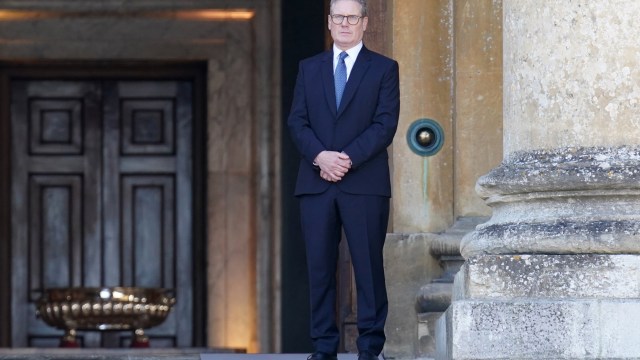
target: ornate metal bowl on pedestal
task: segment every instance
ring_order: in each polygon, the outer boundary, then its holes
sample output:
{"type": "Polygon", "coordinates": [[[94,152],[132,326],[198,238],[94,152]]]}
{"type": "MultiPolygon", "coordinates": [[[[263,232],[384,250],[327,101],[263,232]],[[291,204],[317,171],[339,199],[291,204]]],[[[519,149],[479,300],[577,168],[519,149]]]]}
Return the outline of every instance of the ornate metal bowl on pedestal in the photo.
{"type": "Polygon", "coordinates": [[[65,334],[61,342],[61,347],[78,347],[75,335],[77,330],[134,330],[134,338],[131,347],[148,347],[148,339],[144,334],[144,329],[159,325],[166,319],[175,301],[174,291],[159,288],[123,287],[89,288],[80,287],[60,288],[45,289],[37,303],[37,316],[50,326],[65,330],[65,334]]]}

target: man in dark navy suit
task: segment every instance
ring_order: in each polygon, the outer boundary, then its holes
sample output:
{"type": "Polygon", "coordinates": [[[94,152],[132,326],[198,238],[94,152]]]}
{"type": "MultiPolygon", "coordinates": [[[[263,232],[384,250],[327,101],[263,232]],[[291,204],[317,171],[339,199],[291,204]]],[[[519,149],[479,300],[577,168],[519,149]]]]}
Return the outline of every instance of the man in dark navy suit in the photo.
{"type": "Polygon", "coordinates": [[[357,311],[359,336],[357,342],[360,360],[376,359],[382,350],[385,340],[384,328],[388,307],[383,264],[383,250],[388,222],[391,190],[387,148],[392,142],[397,126],[399,114],[399,72],[397,62],[369,50],[363,46],[362,39],[368,23],[366,0],[331,0],[328,24],[334,43],[331,50],[304,60],[300,64],[288,125],[294,142],[302,155],[295,193],[300,199],[301,220],[307,255],[311,308],[311,336],[316,351],[308,358],[314,360],[335,360],[339,341],[339,333],[336,324],[336,272],[341,229],[345,232],[353,264],[357,291],[357,311]]]}

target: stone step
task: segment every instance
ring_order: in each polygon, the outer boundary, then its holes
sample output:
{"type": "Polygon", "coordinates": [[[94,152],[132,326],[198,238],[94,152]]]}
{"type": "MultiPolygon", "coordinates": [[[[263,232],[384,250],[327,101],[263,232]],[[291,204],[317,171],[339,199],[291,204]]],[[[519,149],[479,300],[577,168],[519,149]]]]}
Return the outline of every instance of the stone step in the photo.
{"type": "MultiPolygon", "coordinates": [[[[309,354],[247,354],[237,353],[232,350],[186,349],[60,349],[56,348],[48,349],[24,348],[26,349],[0,349],[0,360],[170,360],[284,360],[306,360],[309,354]]],[[[338,360],[357,360],[357,354],[338,354],[338,360]]]]}
{"type": "MultiPolygon", "coordinates": [[[[309,354],[201,354],[201,360],[270,360],[306,360],[309,354]]],[[[357,354],[338,354],[338,360],[357,360],[357,354]]]]}
{"type": "Polygon", "coordinates": [[[215,350],[199,348],[181,349],[97,349],[90,348],[74,349],[52,348],[6,348],[0,350],[0,360],[153,360],[200,360],[200,354],[216,351],[216,353],[225,353],[228,355],[232,355],[234,351],[226,349],[215,350]]]}

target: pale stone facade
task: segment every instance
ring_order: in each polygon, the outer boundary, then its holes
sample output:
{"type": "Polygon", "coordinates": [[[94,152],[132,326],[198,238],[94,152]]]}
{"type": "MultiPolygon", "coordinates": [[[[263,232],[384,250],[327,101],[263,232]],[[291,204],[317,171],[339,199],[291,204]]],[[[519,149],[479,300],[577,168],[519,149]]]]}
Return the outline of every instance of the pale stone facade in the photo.
{"type": "MultiPolygon", "coordinates": [[[[462,237],[493,212],[475,191],[477,178],[496,168],[478,183],[482,196],[487,197],[494,213],[490,221],[465,240],[463,255],[470,259],[457,279],[447,355],[457,359],[500,358],[505,347],[535,359],[542,352],[551,358],[640,358],[630,339],[637,339],[638,288],[629,273],[637,272],[637,215],[638,106],[638,47],[635,35],[640,7],[636,1],[444,0],[389,0],[384,5],[383,25],[372,26],[372,47],[398,60],[401,71],[401,115],[397,136],[390,151],[393,168],[393,207],[386,252],[390,307],[385,354],[401,360],[434,357],[435,321],[453,286],[448,280],[462,237]],[[406,131],[414,121],[425,118],[436,120],[444,129],[445,143],[440,153],[424,159],[407,147],[406,131]],[[497,342],[490,343],[482,333],[470,331],[471,324],[484,325],[497,342]],[[522,326],[507,322],[495,326],[482,320],[516,318],[522,326]],[[471,309],[481,309],[486,316],[473,318],[471,309]],[[503,138],[503,80],[504,88],[504,143],[503,138]]],[[[111,1],[36,0],[32,1],[0,1],[0,20],[25,23],[15,31],[0,30],[0,61],[85,60],[147,60],[202,61],[207,63],[208,150],[207,178],[208,250],[208,346],[246,349],[251,352],[279,350],[280,318],[279,298],[280,230],[279,149],[282,111],[279,104],[280,9],[279,0],[150,0],[129,2],[111,1]],[[119,31],[97,32],[96,21],[119,31]]]]}
{"type": "Polygon", "coordinates": [[[457,252],[461,238],[491,211],[475,192],[475,184],[478,177],[499,163],[502,158],[502,1],[483,0],[455,1],[444,0],[440,1],[403,0],[393,2],[393,35],[390,55],[399,61],[401,72],[401,110],[400,123],[393,147],[393,177],[394,189],[392,227],[386,246],[387,275],[390,294],[390,314],[387,330],[388,339],[384,354],[400,359],[427,358],[435,356],[434,341],[435,320],[441,313],[432,311],[429,304],[447,302],[441,297],[451,293],[451,284],[441,277],[444,269],[439,264],[457,252]],[[445,143],[441,151],[432,157],[419,157],[407,147],[406,133],[411,123],[422,118],[435,119],[444,129],[445,143]]]}

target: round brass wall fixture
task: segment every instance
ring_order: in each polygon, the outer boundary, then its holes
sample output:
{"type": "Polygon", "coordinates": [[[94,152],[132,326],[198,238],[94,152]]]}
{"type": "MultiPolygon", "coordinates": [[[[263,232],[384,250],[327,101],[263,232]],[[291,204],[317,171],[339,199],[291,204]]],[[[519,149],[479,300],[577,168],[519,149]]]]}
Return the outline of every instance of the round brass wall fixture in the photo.
{"type": "Polygon", "coordinates": [[[442,128],[435,120],[429,119],[419,119],[412,123],[407,132],[407,141],[410,148],[413,152],[421,156],[432,156],[439,152],[444,143],[444,132],[442,128]]]}

